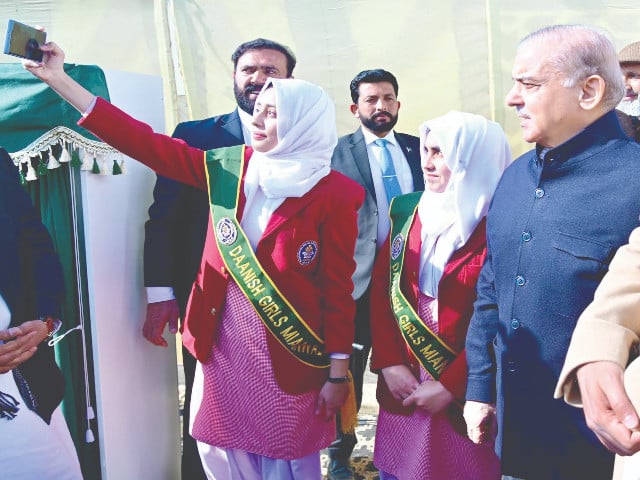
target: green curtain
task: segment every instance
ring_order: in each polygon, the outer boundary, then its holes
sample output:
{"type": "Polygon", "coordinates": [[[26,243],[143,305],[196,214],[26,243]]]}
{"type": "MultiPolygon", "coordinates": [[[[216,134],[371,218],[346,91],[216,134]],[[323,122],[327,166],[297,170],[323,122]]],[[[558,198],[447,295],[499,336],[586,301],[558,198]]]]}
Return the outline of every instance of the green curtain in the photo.
{"type": "MultiPolygon", "coordinates": [[[[82,309],[86,323],[85,335],[87,352],[88,382],[85,383],[84,360],[82,343],[83,339],[81,330],[73,331],[55,346],[56,359],[65,376],[66,388],[62,407],[79,456],[84,479],[101,479],[97,424],[95,420],[89,422],[95,439],[93,443],[86,443],[87,420],[87,390],[89,395],[91,406],[95,404],[90,331],[87,287],[86,282],[86,262],[84,258],[83,237],[79,238],[79,250],[75,248],[73,223],[74,219],[74,206],[71,200],[71,185],[75,183],[76,191],[80,193],[78,173],[78,168],[63,163],[59,168],[52,170],[46,175],[40,177],[38,181],[28,182],[25,186],[51,235],[56,250],[62,264],[66,294],[63,310],[63,326],[62,333],[80,324],[80,314],[82,309]]],[[[81,217],[76,228],[79,233],[83,231],[81,217]]],[[[75,207],[76,217],[80,209],[75,207]]]]}
{"type": "MultiPolygon", "coordinates": [[[[15,152],[24,148],[32,142],[56,126],[65,126],[92,140],[98,139],[90,133],[76,124],[81,114],[64,101],[49,87],[22,68],[21,64],[12,63],[0,64],[0,145],[10,152],[15,152]]],[[[109,100],[109,96],[104,73],[98,66],[64,64],[65,71],[73,78],[94,94],[109,100]]]]}

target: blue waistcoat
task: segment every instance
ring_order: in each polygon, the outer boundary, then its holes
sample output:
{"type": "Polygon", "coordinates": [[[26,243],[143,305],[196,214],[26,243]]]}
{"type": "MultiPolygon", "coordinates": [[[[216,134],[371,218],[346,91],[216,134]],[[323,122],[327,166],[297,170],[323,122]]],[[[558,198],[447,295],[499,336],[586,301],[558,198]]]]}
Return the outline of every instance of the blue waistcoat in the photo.
{"type": "Polygon", "coordinates": [[[517,159],[505,172],[497,188],[487,218],[488,256],[477,286],[478,296],[468,333],[466,347],[469,370],[467,399],[487,402],[497,402],[499,431],[496,448],[502,460],[504,474],[530,479],[591,479],[610,478],[613,459],[588,428],[582,411],[552,397],[577,318],[589,303],[617,248],[627,242],[631,230],[639,225],[640,203],[640,146],[624,136],[614,112],[609,112],[564,144],[544,152],[538,147],[517,159]]]}

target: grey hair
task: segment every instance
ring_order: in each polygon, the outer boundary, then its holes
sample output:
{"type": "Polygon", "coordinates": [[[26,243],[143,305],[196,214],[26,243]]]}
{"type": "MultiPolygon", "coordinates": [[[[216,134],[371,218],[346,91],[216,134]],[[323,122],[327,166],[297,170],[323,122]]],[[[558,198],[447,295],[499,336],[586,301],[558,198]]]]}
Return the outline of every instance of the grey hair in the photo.
{"type": "Polygon", "coordinates": [[[567,87],[573,87],[580,81],[592,75],[599,75],[605,81],[605,89],[602,100],[602,105],[608,110],[614,109],[618,104],[624,95],[625,87],[622,77],[616,51],[612,42],[605,32],[595,27],[587,25],[551,25],[538,30],[528,35],[519,42],[518,49],[528,42],[549,40],[559,47],[550,53],[547,61],[549,66],[565,77],[563,85],[567,87]]]}

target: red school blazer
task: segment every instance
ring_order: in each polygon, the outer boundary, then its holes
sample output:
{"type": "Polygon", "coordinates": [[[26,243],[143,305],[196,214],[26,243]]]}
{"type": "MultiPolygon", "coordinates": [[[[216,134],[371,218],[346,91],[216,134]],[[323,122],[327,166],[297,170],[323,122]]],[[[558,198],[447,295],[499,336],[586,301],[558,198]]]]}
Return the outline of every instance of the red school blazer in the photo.
{"type": "MultiPolygon", "coordinates": [[[[457,399],[464,401],[467,377],[466,353],[464,349],[467,330],[473,311],[473,304],[476,298],[475,286],[486,256],[486,219],[483,219],[464,246],[454,253],[447,264],[439,284],[438,303],[438,317],[439,337],[452,348],[459,353],[438,379],[457,399]]],[[[387,239],[376,261],[372,283],[371,307],[372,351],[371,369],[379,373],[378,377],[377,398],[381,406],[390,412],[408,414],[414,409],[405,407],[392,396],[380,371],[384,367],[406,364],[419,379],[419,363],[404,340],[392,312],[389,296],[389,239],[387,239]]],[[[417,312],[419,290],[419,275],[421,240],[421,223],[419,216],[415,215],[408,237],[401,280],[401,290],[417,312]]]]}
{"type": "MultiPolygon", "coordinates": [[[[273,214],[256,248],[256,255],[262,266],[283,294],[306,322],[325,342],[325,352],[351,353],[354,335],[355,302],[352,297],[353,285],[351,278],[355,269],[354,252],[357,235],[357,212],[364,199],[364,190],[360,185],[334,170],[301,198],[287,198],[273,214]],[[318,253],[310,260],[301,256],[302,248],[310,242],[315,242],[318,253]]],[[[207,190],[205,155],[203,151],[189,146],[181,140],[154,133],[149,126],[132,118],[106,101],[99,98],[92,112],[78,123],[122,152],[149,166],[159,174],[207,190]]],[[[210,219],[201,266],[192,290],[185,317],[183,337],[184,344],[199,361],[204,362],[210,357],[219,321],[223,313],[229,276],[217,247],[210,219]]],[[[269,333],[268,346],[276,379],[283,390],[294,395],[317,388],[326,380],[327,370],[306,366],[298,360],[269,333]]],[[[239,200],[238,216],[240,220],[245,202],[244,193],[239,200]]],[[[249,160],[253,150],[246,148],[245,159],[249,160]]]]}

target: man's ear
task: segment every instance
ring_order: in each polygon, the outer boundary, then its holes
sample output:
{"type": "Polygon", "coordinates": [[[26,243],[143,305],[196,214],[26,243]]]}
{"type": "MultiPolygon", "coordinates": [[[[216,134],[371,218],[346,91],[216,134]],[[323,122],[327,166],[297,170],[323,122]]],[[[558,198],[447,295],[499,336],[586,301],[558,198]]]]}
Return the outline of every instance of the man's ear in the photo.
{"type": "Polygon", "coordinates": [[[583,81],[579,99],[580,106],[585,110],[592,110],[600,106],[605,92],[606,84],[603,78],[599,75],[592,75],[583,81]]]}
{"type": "Polygon", "coordinates": [[[353,116],[357,117],[355,118],[360,118],[357,104],[353,104],[353,102],[350,106],[350,110],[353,116]]]}

